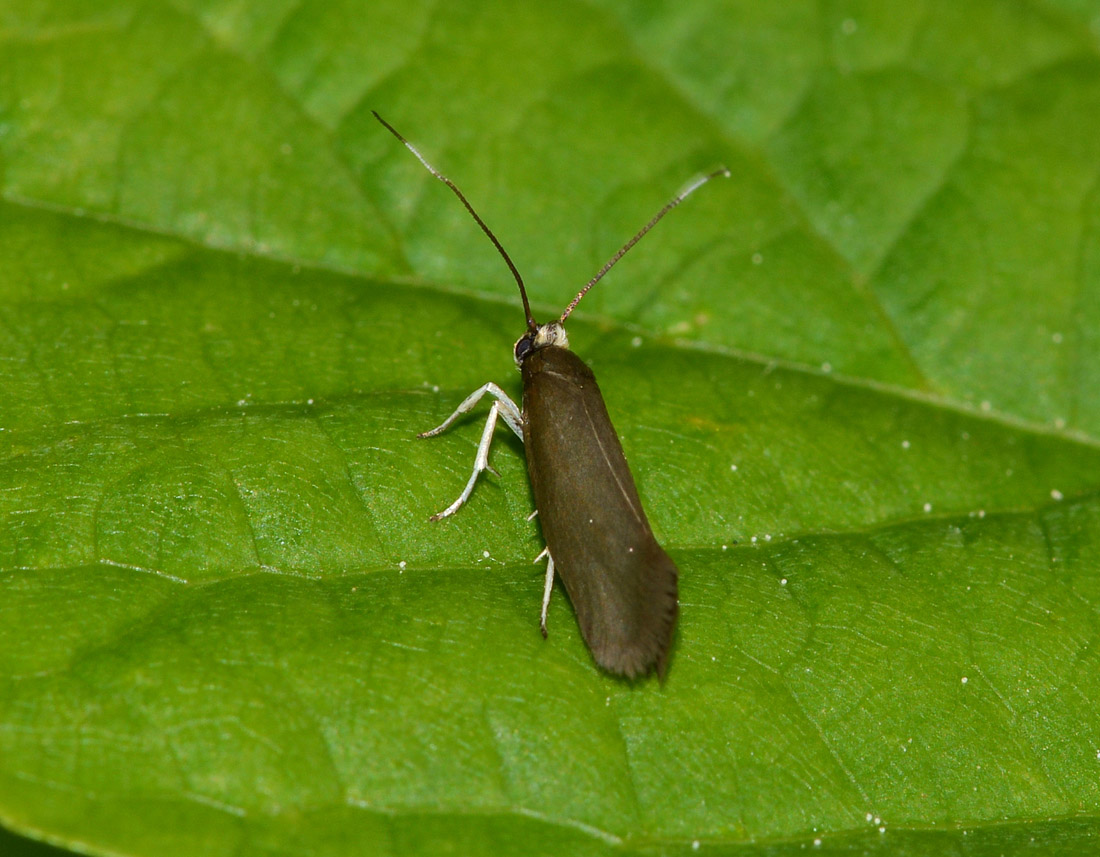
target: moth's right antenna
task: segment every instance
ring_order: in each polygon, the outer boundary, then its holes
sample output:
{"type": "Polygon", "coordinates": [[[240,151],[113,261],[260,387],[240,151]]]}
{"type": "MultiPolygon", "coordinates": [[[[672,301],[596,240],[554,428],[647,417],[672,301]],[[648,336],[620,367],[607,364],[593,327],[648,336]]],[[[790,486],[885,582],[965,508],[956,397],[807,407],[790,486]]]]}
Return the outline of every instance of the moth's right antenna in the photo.
{"type": "Polygon", "coordinates": [[[660,209],[657,214],[614,255],[581,290],[566,308],[559,320],[563,324],[576,306],[585,295],[631,248],[671,210],[681,203],[693,192],[711,180],[718,177],[730,177],[730,171],[723,167],[694,181],[660,209]]]}

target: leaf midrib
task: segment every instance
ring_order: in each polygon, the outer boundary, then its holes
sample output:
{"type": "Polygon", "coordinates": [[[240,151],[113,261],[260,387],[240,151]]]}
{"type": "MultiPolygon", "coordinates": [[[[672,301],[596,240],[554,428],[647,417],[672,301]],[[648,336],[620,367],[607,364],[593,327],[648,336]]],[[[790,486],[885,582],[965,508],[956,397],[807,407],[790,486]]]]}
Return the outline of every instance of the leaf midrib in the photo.
{"type": "MultiPolygon", "coordinates": [[[[661,347],[682,352],[695,352],[828,380],[842,387],[869,391],[878,395],[962,415],[970,419],[1007,428],[1032,436],[1051,438],[1100,452],[1100,437],[1092,437],[1082,431],[1061,429],[996,410],[985,411],[968,402],[954,400],[923,391],[833,371],[825,372],[816,366],[706,341],[667,336],[648,328],[615,317],[578,311],[575,320],[590,327],[632,335],[643,335],[661,347]]],[[[179,242],[182,248],[214,253],[237,260],[242,258],[291,268],[299,278],[303,272],[339,275],[362,281],[416,289],[449,297],[463,298],[489,305],[519,310],[519,300],[488,292],[451,286],[414,276],[375,276],[358,270],[283,256],[260,254],[247,250],[237,250],[199,241],[102,213],[89,214],[64,206],[9,196],[3,197],[8,203],[71,217],[75,220],[89,219],[96,222],[179,242]]],[[[254,403],[243,409],[256,413],[262,406],[301,408],[306,402],[285,401],[254,403]]],[[[179,418],[183,412],[162,415],[126,414],[104,418],[104,424],[120,419],[159,416],[179,418]]],[[[46,430],[64,425],[95,425],[100,420],[41,424],[36,430],[46,430]]],[[[223,407],[226,414],[240,413],[231,403],[206,409],[211,413],[223,407]]],[[[422,389],[394,389],[370,392],[399,393],[423,393],[422,389]]],[[[532,308],[553,312],[549,304],[537,303],[532,308]]],[[[127,279],[132,281],[136,275],[128,274],[127,279]]],[[[334,397],[320,397],[330,402],[334,397]]],[[[106,286],[112,281],[106,280],[101,285],[106,286]]]]}

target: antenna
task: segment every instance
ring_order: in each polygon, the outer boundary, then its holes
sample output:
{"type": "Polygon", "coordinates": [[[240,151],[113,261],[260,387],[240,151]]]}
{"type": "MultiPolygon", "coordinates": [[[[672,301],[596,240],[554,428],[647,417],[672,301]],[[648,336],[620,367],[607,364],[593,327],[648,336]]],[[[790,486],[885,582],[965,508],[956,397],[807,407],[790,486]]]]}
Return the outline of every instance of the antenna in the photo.
{"type": "Polygon", "coordinates": [[[677,206],[696,190],[711,180],[718,177],[730,177],[730,171],[723,167],[711,173],[698,178],[660,209],[656,215],[638,232],[618,250],[576,296],[566,308],[559,319],[559,323],[564,323],[576,306],[585,295],[629,250],[671,210],[677,206]]]}
{"type": "MultiPolygon", "coordinates": [[[[433,176],[449,187],[462,203],[481,229],[491,241],[509,268],[519,288],[529,331],[534,331],[539,327],[532,315],[523,280],[514,263],[499,241],[475,210],[462,192],[453,181],[434,168],[413,145],[375,111],[371,110],[374,117],[410,151],[433,176]]],[[[684,193],[681,197],[694,190],[694,187],[684,193]]]]}

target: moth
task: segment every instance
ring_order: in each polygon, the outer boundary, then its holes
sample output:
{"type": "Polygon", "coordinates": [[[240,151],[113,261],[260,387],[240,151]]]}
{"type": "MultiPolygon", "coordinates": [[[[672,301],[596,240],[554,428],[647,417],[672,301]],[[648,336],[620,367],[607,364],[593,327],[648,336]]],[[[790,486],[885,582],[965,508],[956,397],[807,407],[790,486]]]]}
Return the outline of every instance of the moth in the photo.
{"type": "Polygon", "coordinates": [[[657,222],[703,184],[730,171],[722,168],[695,180],[670,201],[603,266],[556,319],[540,325],[534,318],[522,278],[505,249],[453,181],[435,169],[409,141],[374,111],[374,117],[410,151],[431,174],[454,193],[498,251],[517,283],[526,319],[526,330],[514,345],[514,359],[522,377],[522,408],[492,381],[470,394],[442,424],[417,436],[425,439],[442,433],[487,395],[494,399],[479,444],[472,474],[458,498],[431,520],[452,516],[469,498],[480,474],[489,468],[488,453],[498,418],[524,442],[528,472],[546,549],[535,560],[547,559],[540,627],[546,637],[546,618],[555,574],[561,577],[576,614],[583,638],[598,665],[611,673],[633,678],[655,669],[663,681],[678,614],[678,568],[655,538],[641,504],[630,469],[592,370],[570,350],[564,323],[583,297],[657,222]]]}

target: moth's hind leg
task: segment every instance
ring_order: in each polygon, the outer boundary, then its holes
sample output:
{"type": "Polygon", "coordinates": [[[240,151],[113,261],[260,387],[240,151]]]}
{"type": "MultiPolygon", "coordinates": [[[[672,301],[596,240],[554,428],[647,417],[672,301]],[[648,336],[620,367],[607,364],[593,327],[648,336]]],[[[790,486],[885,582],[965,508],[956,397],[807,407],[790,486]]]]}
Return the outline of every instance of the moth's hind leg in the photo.
{"type": "Polygon", "coordinates": [[[540,619],[540,629],[544,638],[548,636],[546,627],[548,608],[551,596],[555,571],[554,562],[547,546],[543,550],[535,559],[535,564],[544,557],[547,559],[547,566],[544,584],[544,591],[540,619]]]}
{"type": "Polygon", "coordinates": [[[473,471],[465,487],[459,497],[443,511],[431,516],[430,520],[436,521],[454,514],[468,499],[481,472],[487,469],[492,469],[488,462],[488,455],[497,419],[499,415],[519,438],[523,440],[522,418],[519,408],[498,386],[490,382],[477,390],[465,399],[451,415],[439,426],[417,436],[423,438],[436,436],[444,431],[460,416],[469,412],[487,392],[497,399],[491,407],[478,447],[473,471]]]}

